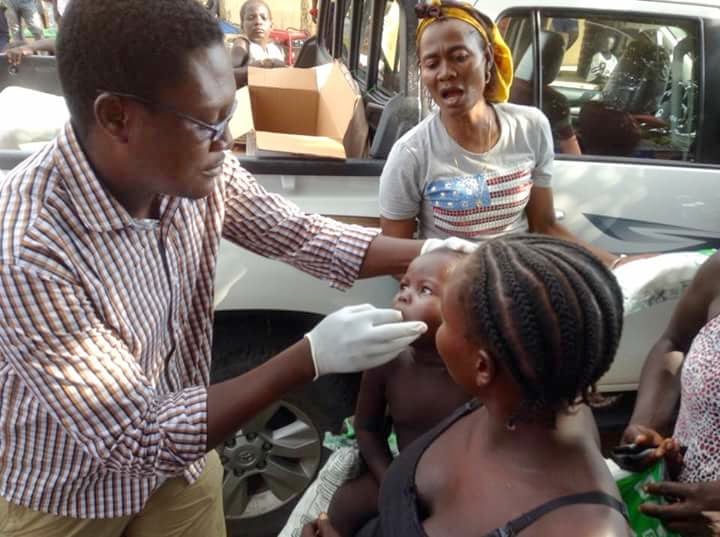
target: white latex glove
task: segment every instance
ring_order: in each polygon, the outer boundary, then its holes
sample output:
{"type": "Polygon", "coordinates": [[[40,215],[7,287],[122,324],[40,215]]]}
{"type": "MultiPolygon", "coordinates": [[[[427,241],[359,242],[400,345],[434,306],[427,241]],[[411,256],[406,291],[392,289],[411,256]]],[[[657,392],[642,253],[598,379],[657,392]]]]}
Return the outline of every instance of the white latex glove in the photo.
{"type": "Polygon", "coordinates": [[[324,374],[358,372],[385,364],[391,360],[427,330],[427,324],[417,321],[403,322],[401,312],[393,309],[378,309],[368,304],[344,307],[329,315],[305,336],[309,341],[316,374],[315,379],[324,374]]]}
{"type": "Polygon", "coordinates": [[[450,238],[442,239],[432,238],[425,240],[420,253],[422,255],[438,248],[445,248],[469,254],[477,250],[478,244],[456,237],[448,237],[450,238]]]}

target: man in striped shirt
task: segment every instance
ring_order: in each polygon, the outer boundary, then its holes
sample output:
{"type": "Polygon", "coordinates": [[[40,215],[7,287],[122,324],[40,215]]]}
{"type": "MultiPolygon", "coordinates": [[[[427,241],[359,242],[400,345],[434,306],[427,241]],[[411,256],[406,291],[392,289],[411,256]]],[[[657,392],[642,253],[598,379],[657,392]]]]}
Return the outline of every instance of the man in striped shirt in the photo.
{"type": "Polygon", "coordinates": [[[402,323],[398,312],[363,306],[341,310],[322,321],[308,336],[250,373],[209,387],[214,273],[220,236],[259,254],[284,261],[344,289],[358,277],[400,273],[427,243],[383,237],[371,230],[301,213],[296,206],[265,190],[226,152],[235,91],[231,65],[215,20],[194,0],[73,0],[66,12],[58,40],[58,67],[72,119],[56,140],[12,171],[0,185],[0,536],[224,535],[220,481],[222,471],[216,456],[204,455],[253,415],[292,388],[325,373],[355,371],[387,362],[425,329],[422,323],[402,323]]]}

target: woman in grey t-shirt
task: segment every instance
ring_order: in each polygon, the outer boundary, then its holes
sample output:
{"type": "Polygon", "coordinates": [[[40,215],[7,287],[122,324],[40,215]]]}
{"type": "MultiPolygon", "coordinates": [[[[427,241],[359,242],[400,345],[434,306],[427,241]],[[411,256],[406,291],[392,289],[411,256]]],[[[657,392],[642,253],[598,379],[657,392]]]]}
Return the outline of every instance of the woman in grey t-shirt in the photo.
{"type": "MultiPolygon", "coordinates": [[[[402,137],[392,149],[380,180],[381,227],[386,235],[411,238],[416,232],[422,238],[456,236],[473,240],[481,240],[515,231],[538,232],[579,241],[555,219],[551,182],[553,158],[553,143],[549,122],[537,108],[506,103],[512,78],[512,60],[510,51],[490,19],[468,5],[446,1],[439,4],[421,4],[417,9],[420,20],[417,32],[417,48],[422,81],[439,109],[402,137]]],[[[615,266],[620,259],[607,252],[591,248],[607,265],[615,266]]]]}

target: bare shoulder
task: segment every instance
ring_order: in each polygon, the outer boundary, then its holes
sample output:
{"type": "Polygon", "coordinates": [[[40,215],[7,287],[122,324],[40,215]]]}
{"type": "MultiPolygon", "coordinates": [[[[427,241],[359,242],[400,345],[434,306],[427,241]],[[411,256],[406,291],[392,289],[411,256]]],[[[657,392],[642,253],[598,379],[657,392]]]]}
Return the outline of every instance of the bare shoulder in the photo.
{"type": "Polygon", "coordinates": [[[631,537],[632,533],[626,520],[620,512],[608,506],[588,504],[577,504],[564,507],[548,514],[534,524],[534,535],[545,537],[561,535],[571,535],[575,537],[631,537]]]}

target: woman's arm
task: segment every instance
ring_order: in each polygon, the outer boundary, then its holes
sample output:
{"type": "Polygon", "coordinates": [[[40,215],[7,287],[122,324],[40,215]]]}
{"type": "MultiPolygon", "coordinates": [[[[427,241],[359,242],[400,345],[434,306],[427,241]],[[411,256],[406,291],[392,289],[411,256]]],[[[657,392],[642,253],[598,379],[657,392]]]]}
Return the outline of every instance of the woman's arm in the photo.
{"type": "Polygon", "coordinates": [[[534,186],[531,190],[529,202],[526,207],[526,212],[530,232],[544,234],[572,241],[588,249],[599,258],[608,266],[615,266],[619,265],[617,256],[616,256],[602,249],[592,246],[578,238],[563,226],[557,222],[554,205],[552,188],[540,187],[534,186]]]}
{"type": "Polygon", "coordinates": [[[234,41],[231,51],[231,57],[236,84],[238,89],[247,85],[247,68],[249,57],[248,45],[246,39],[241,37],[234,41]]]}
{"type": "Polygon", "coordinates": [[[383,235],[400,238],[413,238],[417,229],[417,223],[415,218],[400,220],[392,220],[381,216],[380,221],[380,225],[383,235]]]}
{"type": "Polygon", "coordinates": [[[379,486],[387,469],[392,462],[392,458],[387,441],[387,422],[386,413],[387,403],[385,395],[386,376],[390,365],[364,372],[363,375],[356,408],[354,421],[360,452],[375,480],[379,486]]]}
{"type": "Polygon", "coordinates": [[[649,353],[642,371],[635,408],[629,425],[624,434],[624,441],[634,442],[638,426],[643,426],[666,436],[671,434],[673,425],[672,421],[680,395],[680,373],[683,360],[695,336],[711,316],[720,313],[720,254],[716,254],[702,265],[691,284],[676,307],[668,327],[649,353]]]}

